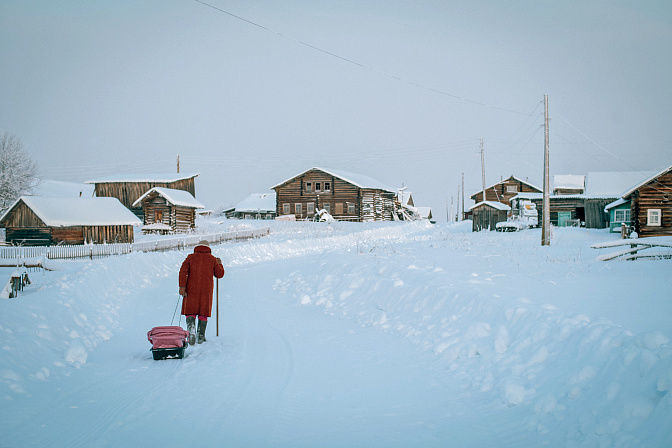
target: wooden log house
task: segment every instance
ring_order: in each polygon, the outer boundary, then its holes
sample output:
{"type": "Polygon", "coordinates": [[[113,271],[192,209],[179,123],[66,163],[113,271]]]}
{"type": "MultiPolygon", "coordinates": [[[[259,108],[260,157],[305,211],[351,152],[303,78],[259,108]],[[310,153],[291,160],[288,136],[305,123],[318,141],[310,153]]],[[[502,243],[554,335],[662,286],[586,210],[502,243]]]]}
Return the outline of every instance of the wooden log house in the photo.
{"type": "Polygon", "coordinates": [[[29,196],[23,196],[16,201],[0,219],[0,227],[5,227],[6,241],[16,245],[37,246],[47,246],[59,244],[78,245],[89,243],[132,243],[134,239],[133,225],[141,225],[141,221],[115,198],[52,198],[29,196]]]}
{"type": "Polygon", "coordinates": [[[271,220],[276,218],[276,195],[274,191],[267,193],[253,193],[232,208],[225,210],[225,214],[228,219],[248,219],[271,220]]]}
{"type": "Polygon", "coordinates": [[[158,233],[185,233],[191,231],[195,228],[195,210],[206,208],[187,191],[158,187],[153,187],[134,202],[133,207],[143,207],[144,222],[143,231],[148,232],[156,231],[158,233]]]}
{"type": "Polygon", "coordinates": [[[270,188],[276,191],[276,213],[278,217],[293,215],[298,219],[313,219],[319,210],[324,209],[337,220],[363,221],[388,221],[393,220],[396,191],[369,177],[344,171],[320,168],[315,167],[270,188]]]}
{"type": "Polygon", "coordinates": [[[668,236],[672,235],[672,165],[658,173],[646,179],[623,194],[622,198],[631,202],[631,228],[637,233],[639,237],[668,236]]]}
{"type": "Polygon", "coordinates": [[[470,208],[470,210],[472,217],[472,231],[490,230],[495,231],[497,223],[507,221],[507,216],[511,208],[507,205],[496,201],[484,201],[476,204],[470,208]]]}
{"type": "Polygon", "coordinates": [[[515,196],[521,193],[542,193],[542,190],[526,181],[519,179],[512,175],[508,178],[486,188],[485,193],[485,200],[483,197],[483,190],[478,191],[469,197],[476,203],[487,201],[494,202],[500,202],[510,206],[510,199],[515,196]]]}
{"type": "Polygon", "coordinates": [[[152,188],[157,187],[167,188],[187,191],[195,198],[195,178],[200,174],[167,173],[169,174],[124,174],[112,176],[96,180],[87,181],[88,184],[95,184],[95,197],[113,197],[118,199],[121,203],[138,216],[142,220],[144,217],[141,205],[133,206],[140,197],[152,188]]]}

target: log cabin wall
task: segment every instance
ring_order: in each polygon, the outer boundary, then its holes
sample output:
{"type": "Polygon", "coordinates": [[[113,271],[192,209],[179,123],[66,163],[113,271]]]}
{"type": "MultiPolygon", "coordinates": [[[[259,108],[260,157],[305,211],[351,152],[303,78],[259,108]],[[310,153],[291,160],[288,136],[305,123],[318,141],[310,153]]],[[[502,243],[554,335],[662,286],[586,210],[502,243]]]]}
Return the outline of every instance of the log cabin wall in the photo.
{"type": "Polygon", "coordinates": [[[317,211],[324,208],[337,220],[367,221],[372,220],[392,220],[394,194],[380,190],[364,190],[353,184],[319,170],[311,170],[298,176],[275,188],[276,192],[276,216],[294,214],[298,220],[305,219],[312,219],[317,211]]]}
{"type": "Polygon", "coordinates": [[[472,231],[476,232],[482,230],[496,230],[496,224],[507,220],[507,216],[508,212],[505,210],[501,210],[485,205],[483,205],[472,209],[472,231]]]}
{"type": "Polygon", "coordinates": [[[52,240],[51,233],[51,229],[21,200],[8,215],[3,223],[5,227],[5,240],[13,244],[31,246],[50,245],[52,240]]]}
{"type": "Polygon", "coordinates": [[[672,236],[672,172],[668,172],[660,176],[647,184],[637,189],[632,195],[631,207],[632,225],[633,229],[638,233],[639,237],[662,236],[672,236]],[[660,210],[660,226],[648,225],[648,218],[649,210],[660,210]]]}
{"type": "Polygon", "coordinates": [[[174,232],[185,233],[192,231],[195,227],[195,209],[190,207],[178,206],[173,205],[164,198],[157,195],[150,195],[144,199],[142,204],[144,212],[144,224],[147,225],[159,222],[170,226],[174,232]]]}
{"type": "Polygon", "coordinates": [[[155,187],[161,187],[188,191],[191,195],[195,197],[195,178],[193,177],[188,179],[184,179],[172,182],[107,182],[95,184],[95,195],[98,197],[116,197],[126,207],[142,220],[144,220],[144,213],[141,207],[132,207],[133,203],[144,194],[151,189],[155,187]]]}
{"type": "MultiPolygon", "coordinates": [[[[520,193],[539,193],[543,192],[526,183],[512,177],[486,189],[486,201],[500,202],[510,206],[510,199],[520,193]]],[[[483,202],[483,190],[472,195],[471,197],[476,203],[483,202]]]]}

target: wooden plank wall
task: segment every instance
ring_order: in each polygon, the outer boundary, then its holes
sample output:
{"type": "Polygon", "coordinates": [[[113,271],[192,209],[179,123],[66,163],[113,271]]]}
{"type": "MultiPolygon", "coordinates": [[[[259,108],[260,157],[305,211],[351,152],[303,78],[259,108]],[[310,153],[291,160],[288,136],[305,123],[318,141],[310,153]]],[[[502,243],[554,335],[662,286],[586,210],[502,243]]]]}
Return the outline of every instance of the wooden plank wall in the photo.
{"type": "Polygon", "coordinates": [[[492,230],[494,231],[498,222],[502,222],[507,220],[507,211],[503,210],[499,210],[488,206],[480,206],[472,210],[472,231],[488,230],[492,230]]]}
{"type": "Polygon", "coordinates": [[[43,221],[21,200],[8,215],[5,219],[3,223],[6,227],[21,228],[21,227],[30,228],[45,228],[47,227],[43,221]]]}
{"type": "Polygon", "coordinates": [[[132,207],[133,203],[146,192],[155,187],[162,187],[187,191],[195,197],[195,178],[190,178],[172,182],[119,182],[99,183],[95,184],[95,193],[97,197],[114,197],[120,200],[121,203],[136,214],[141,220],[145,217],[141,207],[132,207]]]}
{"type": "Polygon", "coordinates": [[[634,229],[640,237],[659,236],[672,236],[672,172],[668,172],[648,184],[641,187],[633,194],[631,204],[631,216],[633,221],[632,225],[634,229]],[[649,209],[660,209],[662,214],[661,219],[661,226],[647,226],[647,217],[649,209]]]}
{"type": "Polygon", "coordinates": [[[289,181],[276,189],[276,216],[283,215],[283,204],[290,204],[290,214],[295,214],[298,219],[310,219],[314,216],[307,213],[307,204],[313,202],[315,213],[329,203],[331,215],[338,219],[348,219],[361,220],[360,189],[356,186],[321,171],[311,170],[289,181]],[[329,182],[331,186],[330,191],[314,191],[317,181],[323,186],[325,182],[329,182]],[[355,203],[355,213],[348,213],[348,203],[355,203]],[[297,203],[301,204],[302,211],[300,215],[295,213],[295,207],[297,203]],[[307,191],[307,183],[311,183],[312,191],[307,191]],[[336,214],[336,209],[342,209],[342,214],[336,214]]]}
{"type": "Polygon", "coordinates": [[[143,200],[144,218],[143,223],[147,225],[156,223],[156,211],[162,212],[162,223],[170,226],[174,232],[183,233],[189,232],[195,228],[195,209],[189,207],[175,206],[169,203],[164,198],[158,196],[148,197],[143,200]]]}
{"type": "MultiPolygon", "coordinates": [[[[540,193],[540,191],[531,187],[527,184],[518,180],[511,178],[509,178],[495,185],[490,188],[486,189],[486,201],[500,202],[509,205],[510,205],[510,199],[520,193],[540,193]],[[514,186],[517,188],[517,192],[507,192],[507,187],[514,186]]],[[[483,194],[482,190],[474,194],[471,198],[477,203],[482,202],[483,194]]]]}

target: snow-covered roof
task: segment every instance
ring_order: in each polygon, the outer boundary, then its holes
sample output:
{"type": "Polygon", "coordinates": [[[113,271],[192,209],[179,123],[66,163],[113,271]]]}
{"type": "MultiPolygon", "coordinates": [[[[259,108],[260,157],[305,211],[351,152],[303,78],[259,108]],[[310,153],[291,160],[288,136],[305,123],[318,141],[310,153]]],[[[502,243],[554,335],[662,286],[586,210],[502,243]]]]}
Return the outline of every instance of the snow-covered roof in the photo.
{"type": "Polygon", "coordinates": [[[94,186],[89,184],[72,182],[51,180],[43,179],[33,190],[33,196],[50,197],[93,197],[94,190],[94,186]]]}
{"type": "Polygon", "coordinates": [[[196,177],[201,173],[160,173],[158,174],[119,174],[105,177],[93,180],[86,181],[87,184],[109,183],[124,182],[144,182],[167,183],[179,181],[196,177]]]}
{"type": "Polygon", "coordinates": [[[655,175],[656,173],[652,171],[643,171],[639,172],[589,172],[586,177],[585,190],[585,194],[591,197],[611,197],[615,198],[619,197],[629,188],[636,183],[655,175]]]}
{"type": "Polygon", "coordinates": [[[512,209],[507,205],[500,202],[492,201],[482,201],[470,207],[469,210],[470,211],[482,205],[486,205],[496,209],[504,211],[508,211],[512,209]]]}
{"type": "Polygon", "coordinates": [[[622,198],[620,198],[613,202],[606,205],[604,209],[605,212],[608,213],[610,209],[614,208],[618,206],[629,202],[630,201],[622,198]]]}
{"type": "Polygon", "coordinates": [[[274,212],[276,209],[276,195],[275,191],[270,193],[253,193],[236,205],[235,210],[238,212],[274,212]]]}
{"type": "Polygon", "coordinates": [[[316,167],[309,169],[270,188],[273,189],[278,188],[297,177],[313,170],[318,170],[343,180],[360,188],[367,189],[377,189],[395,193],[396,190],[370,177],[363,175],[340,170],[331,169],[316,167]]]}
{"type": "Polygon", "coordinates": [[[578,189],[585,190],[585,175],[553,175],[553,189],[578,189]]]}
{"type": "Polygon", "coordinates": [[[543,193],[539,193],[523,192],[524,193],[519,193],[510,200],[516,199],[533,200],[543,199],[543,193]]]}
{"type": "Polygon", "coordinates": [[[418,212],[422,218],[426,219],[430,219],[432,215],[431,207],[423,206],[421,207],[416,207],[418,212]]]}
{"type": "Polygon", "coordinates": [[[21,200],[49,227],[86,226],[133,225],[142,225],[141,221],[117,199],[109,197],[79,198],[51,198],[32,196],[21,196],[0,219],[2,222],[21,200]]]}
{"type": "Polygon", "coordinates": [[[165,188],[163,187],[154,187],[145,193],[133,203],[133,207],[137,207],[141,205],[143,199],[153,193],[155,193],[167,200],[170,204],[177,206],[181,206],[199,209],[206,208],[188,192],[183,190],[165,188]]]}
{"type": "Polygon", "coordinates": [[[672,170],[672,166],[671,166],[659,172],[648,177],[647,178],[626,191],[622,196],[622,197],[627,199],[632,193],[641,187],[647,184],[657,178],[666,174],[672,170]]]}

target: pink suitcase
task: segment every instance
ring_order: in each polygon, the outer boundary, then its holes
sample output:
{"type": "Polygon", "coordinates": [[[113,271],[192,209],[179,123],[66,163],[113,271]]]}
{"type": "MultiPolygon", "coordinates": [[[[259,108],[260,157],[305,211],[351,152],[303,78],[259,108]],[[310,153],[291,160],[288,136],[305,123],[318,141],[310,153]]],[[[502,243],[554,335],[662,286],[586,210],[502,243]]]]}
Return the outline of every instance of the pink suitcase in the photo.
{"type": "Polygon", "coordinates": [[[151,352],[152,351],[154,360],[161,360],[169,358],[175,358],[179,359],[183,358],[184,352],[188,344],[187,344],[189,333],[180,326],[159,326],[151,329],[147,334],[148,339],[152,344],[151,352]]]}

